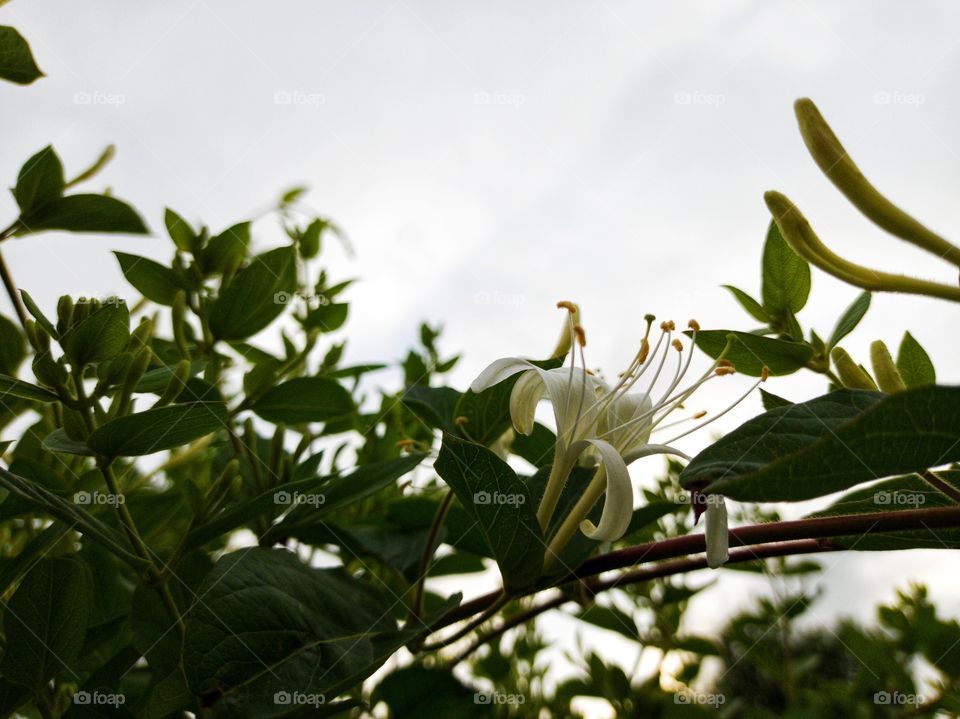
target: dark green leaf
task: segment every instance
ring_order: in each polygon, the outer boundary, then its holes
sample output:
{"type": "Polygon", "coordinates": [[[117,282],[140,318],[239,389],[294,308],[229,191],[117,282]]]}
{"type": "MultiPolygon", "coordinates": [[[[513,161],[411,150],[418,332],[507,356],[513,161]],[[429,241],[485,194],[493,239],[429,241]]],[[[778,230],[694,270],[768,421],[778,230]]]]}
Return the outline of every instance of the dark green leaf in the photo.
{"type": "Polygon", "coordinates": [[[908,330],[904,335],[899,348],[896,362],[897,368],[904,382],[908,387],[936,383],[936,372],[928,354],[908,330]]]}
{"type": "Polygon", "coordinates": [[[327,302],[309,310],[302,322],[303,326],[308,329],[315,329],[325,332],[332,332],[343,326],[347,320],[349,305],[345,303],[335,303],[327,302]]]}
{"type": "Polygon", "coordinates": [[[830,337],[828,344],[828,348],[833,348],[845,337],[857,327],[869,308],[872,296],[870,291],[863,291],[845,311],[838,321],[830,337]]]}
{"type": "Polygon", "coordinates": [[[8,395],[36,401],[47,402],[53,402],[58,401],[57,395],[50,391],[27,382],[15,379],[4,375],[0,375],[0,400],[4,400],[8,395]]]}
{"type": "Polygon", "coordinates": [[[246,256],[251,236],[251,223],[247,221],[234,225],[218,235],[210,239],[200,254],[201,268],[205,274],[219,274],[232,262],[240,263],[246,256]]]}
{"type": "Polygon", "coordinates": [[[455,412],[456,406],[461,396],[460,392],[448,387],[430,387],[418,384],[407,388],[401,399],[404,405],[408,409],[421,421],[430,427],[450,432],[457,432],[454,422],[456,417],[455,412]]]}
{"type": "Polygon", "coordinates": [[[445,433],[441,450],[435,464],[436,471],[453,489],[464,508],[478,522],[497,561],[503,578],[505,588],[512,589],[528,586],[536,580],[542,569],[545,544],[529,489],[506,463],[485,447],[461,440],[445,433]]]}
{"type": "Polygon", "coordinates": [[[811,273],[808,263],[798,255],[783,238],[775,222],[771,221],[763,251],[762,268],[762,298],[764,308],[779,318],[787,310],[797,313],[805,306],[811,287],[811,273]]]}
{"type": "Polygon", "coordinates": [[[84,442],[77,440],[71,439],[63,428],[58,428],[45,436],[42,441],[42,446],[49,451],[73,454],[83,456],[92,456],[93,452],[84,442]]]}
{"type": "MultiPolygon", "coordinates": [[[[788,375],[803,367],[813,355],[813,350],[805,344],[746,333],[723,330],[705,330],[697,333],[696,343],[699,348],[714,359],[718,358],[726,346],[729,335],[733,335],[734,339],[731,349],[725,356],[736,368],[739,373],[751,376],[760,376],[765,365],[771,375],[788,375]]],[[[687,330],[686,335],[692,334],[687,330]]]]}
{"type": "Polygon", "coordinates": [[[18,368],[26,356],[26,347],[24,338],[18,326],[5,316],[0,315],[0,374],[15,375],[18,368]]]}
{"type": "Polygon", "coordinates": [[[727,435],[692,460],[680,475],[683,486],[707,482],[709,490],[743,501],[794,501],[817,497],[867,481],[903,473],[919,471],[960,459],[960,387],[926,386],[888,395],[871,391],[843,389],[809,401],[775,409],[753,419],[727,435]]]}
{"type": "Polygon", "coordinates": [[[50,145],[41,150],[27,161],[20,170],[14,192],[15,199],[20,209],[21,214],[25,214],[45,204],[56,200],[62,196],[65,186],[64,171],[61,161],[50,145]]]}
{"type": "Polygon", "coordinates": [[[183,653],[184,670],[191,690],[219,717],[256,716],[265,719],[286,715],[293,703],[274,700],[280,692],[316,698],[318,705],[334,698],[338,681],[361,680],[378,668],[376,638],[395,632],[390,597],[339,569],[314,569],[302,563],[294,554],[283,550],[248,548],[222,556],[197,593],[203,598],[188,615],[183,653]]]}
{"type": "Polygon", "coordinates": [[[248,266],[239,273],[213,304],[210,315],[210,327],[215,337],[228,340],[244,339],[262,330],[284,311],[286,300],[295,289],[296,281],[295,250],[291,247],[282,247],[254,257],[248,266]]]}
{"type": "Polygon", "coordinates": [[[61,342],[65,352],[75,366],[80,366],[109,359],[123,351],[129,342],[129,312],[125,302],[116,298],[110,298],[81,322],[71,327],[64,335],[61,342]]]}
{"type": "Polygon", "coordinates": [[[0,26],[0,78],[22,85],[27,85],[44,75],[37,66],[27,42],[16,29],[8,26],[0,26]]]}
{"type": "MultiPolygon", "coordinates": [[[[421,463],[425,456],[419,453],[360,466],[353,472],[345,476],[325,479],[321,485],[322,492],[307,492],[308,496],[290,511],[283,521],[273,526],[262,539],[266,542],[284,537],[296,526],[313,524],[321,521],[332,512],[359,501],[393,484],[421,463]],[[315,496],[317,501],[311,501],[310,496],[315,496]]],[[[270,497],[274,507],[282,503],[283,498],[277,498],[275,490],[270,497]]],[[[286,496],[292,502],[294,491],[306,491],[291,487],[286,496]]]]}
{"type": "Polygon", "coordinates": [[[74,557],[45,558],[38,562],[23,580],[7,606],[4,616],[4,631],[6,643],[6,652],[0,665],[4,677],[32,689],[37,690],[55,675],[63,674],[68,681],[75,681],[78,677],[72,666],[82,649],[93,592],[92,578],[84,563],[74,557]]]}
{"type": "Polygon", "coordinates": [[[301,254],[305,259],[310,259],[318,255],[320,251],[321,242],[321,234],[328,224],[317,217],[308,225],[299,237],[299,241],[301,254]]]}
{"type": "Polygon", "coordinates": [[[553,461],[556,444],[556,436],[553,431],[538,423],[534,423],[533,430],[530,435],[516,433],[510,448],[511,452],[523,458],[539,469],[553,461]]]}
{"type": "Polygon", "coordinates": [[[755,319],[761,322],[768,323],[772,320],[770,315],[757,300],[745,292],[734,286],[730,285],[721,285],[731,292],[740,305],[755,319]]]}
{"type": "Polygon", "coordinates": [[[147,234],[148,230],[135,210],[124,202],[111,196],[91,194],[74,194],[54,200],[21,215],[20,222],[25,229],[16,231],[18,236],[50,230],[61,230],[73,232],[117,233],[132,234],[147,234]]]}
{"type": "Polygon", "coordinates": [[[761,399],[764,409],[768,411],[781,407],[786,407],[792,405],[793,403],[779,396],[760,388],[761,399]]]}
{"type": "Polygon", "coordinates": [[[177,291],[181,289],[186,290],[185,284],[177,273],[171,269],[151,259],[131,254],[115,251],[114,253],[128,282],[146,298],[156,303],[169,306],[173,303],[177,291]]]}
{"type": "Polygon", "coordinates": [[[301,377],[286,381],[270,389],[251,405],[251,410],[264,419],[273,423],[298,424],[312,422],[329,421],[349,415],[353,410],[353,403],[349,392],[334,380],[322,377],[301,377]]]}
{"type": "Polygon", "coordinates": [[[223,428],[226,424],[227,410],[224,404],[219,402],[194,402],[167,406],[113,419],[96,429],[89,437],[87,443],[92,450],[101,455],[109,457],[128,456],[140,456],[184,445],[194,440],[223,428]]]}
{"type": "Polygon", "coordinates": [[[462,684],[450,671],[435,667],[426,667],[421,664],[415,664],[388,674],[374,690],[370,702],[374,706],[382,702],[389,708],[390,716],[396,719],[406,719],[414,717],[443,717],[447,719],[479,719],[493,715],[486,695],[478,702],[480,695],[462,684]]]}
{"type": "Polygon", "coordinates": [[[593,604],[575,616],[580,620],[617,633],[635,642],[638,638],[638,633],[636,623],[631,616],[614,606],[602,606],[598,604],[593,604]]]}

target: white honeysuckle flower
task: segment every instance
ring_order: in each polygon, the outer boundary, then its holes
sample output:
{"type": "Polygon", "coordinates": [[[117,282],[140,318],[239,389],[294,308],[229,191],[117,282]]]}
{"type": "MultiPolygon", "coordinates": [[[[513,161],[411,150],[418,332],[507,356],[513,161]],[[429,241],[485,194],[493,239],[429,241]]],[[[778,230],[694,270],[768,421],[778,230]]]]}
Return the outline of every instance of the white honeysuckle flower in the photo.
{"type": "Polygon", "coordinates": [[[707,507],[705,513],[705,527],[706,557],[708,567],[715,569],[721,567],[728,559],[728,550],[729,542],[727,508],[723,497],[719,495],[707,495],[707,507]]]}
{"type": "MultiPolygon", "coordinates": [[[[582,498],[553,538],[547,557],[556,556],[578,527],[593,540],[606,541],[618,540],[628,528],[633,511],[633,488],[626,465],[640,458],[656,454],[669,454],[689,460],[688,456],[670,444],[725,415],[756,388],[756,383],[726,410],[662,443],[651,443],[652,433],[679,423],[664,424],[664,420],[706,382],[715,377],[733,374],[736,369],[721,355],[701,376],[684,388],[679,387],[691,365],[692,351],[684,358],[684,345],[673,335],[677,326],[671,321],[660,323],[661,335],[651,349],[649,338],[654,316],[646,315],[647,328],[639,350],[613,387],[587,371],[583,355],[585,332],[575,323],[576,305],[563,301],[557,306],[568,310],[571,365],[546,371],[521,358],[501,358],[486,368],[470,387],[478,392],[523,371],[512,392],[510,403],[511,418],[517,431],[529,435],[533,430],[535,413],[539,400],[546,398],[552,403],[557,429],[557,444],[551,473],[538,514],[542,528],[548,525],[564,484],[582,454],[598,460],[598,471],[582,498]],[[673,348],[678,361],[666,388],[654,394],[673,348]],[[584,518],[602,493],[607,496],[598,526],[584,518]],[[642,377],[651,375],[645,391],[632,391],[642,377]],[[577,347],[580,355],[580,367],[576,363],[577,347]]],[[[726,555],[726,545],[720,546],[719,531],[709,541],[714,549],[711,559],[726,555]]],[[[724,506],[712,511],[711,526],[727,525],[724,506]]],[[[691,319],[691,348],[695,342],[699,325],[691,319]]],[[[768,375],[765,369],[757,385],[768,375]]],[[[692,419],[702,418],[705,413],[697,413],[692,419]]]]}

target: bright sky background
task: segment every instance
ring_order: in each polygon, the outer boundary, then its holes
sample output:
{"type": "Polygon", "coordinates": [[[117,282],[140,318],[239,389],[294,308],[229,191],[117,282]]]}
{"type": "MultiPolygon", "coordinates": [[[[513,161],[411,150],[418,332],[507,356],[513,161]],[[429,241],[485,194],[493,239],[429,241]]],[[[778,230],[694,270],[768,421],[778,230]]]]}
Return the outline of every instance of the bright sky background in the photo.
{"type": "MultiPolygon", "coordinates": [[[[154,4],[47,2],[16,1],[0,10],[0,22],[16,25],[30,41],[46,77],[30,88],[0,85],[0,164],[10,185],[24,159],[51,141],[74,173],[114,142],[119,155],[100,179],[144,213],[155,238],[39,236],[5,243],[4,252],[16,278],[48,310],[61,293],[131,295],[108,251],[117,248],[168,261],[172,247],[161,230],[164,205],[217,230],[258,213],[287,186],[308,183],[310,204],[345,228],[357,250],[354,260],[333,245],[326,254],[336,274],[363,278],[352,290],[350,361],[399,358],[423,319],[445,325],[444,348],[465,353],[454,378],[463,386],[490,360],[512,354],[543,355],[554,345],[561,317],[553,303],[566,298],[583,304],[590,364],[614,373],[634,354],[646,312],[716,328],[751,329],[754,325],[719,285],[728,282],[758,294],[760,248],[769,219],[761,194],[779,189],[798,203],[824,240],[840,253],[878,267],[955,282],[957,272],[868,224],[820,174],[797,133],[791,103],[799,96],[812,96],[858,163],[883,192],[947,237],[960,238],[956,197],[960,181],[960,103],[957,96],[960,6],[950,2],[537,2],[290,2],[270,5],[238,0],[177,0],[154,4]]],[[[924,580],[946,609],[960,609],[956,582],[944,576],[942,553],[826,557],[825,597],[813,612],[822,619],[840,611],[864,616],[908,577],[924,580]]],[[[869,342],[880,337],[895,347],[907,326],[937,361],[941,382],[960,382],[957,309],[930,300],[878,295],[864,323],[844,346],[863,362],[869,342]]],[[[856,292],[815,270],[813,298],[800,319],[825,335],[856,292]]],[[[693,605],[691,627],[717,626],[736,600],[764,586],[754,582],[726,579],[693,605]]],[[[810,398],[826,389],[820,378],[804,374],[770,382],[769,389],[792,399],[810,398]]],[[[705,409],[720,409],[747,381],[741,377],[697,397],[705,409]]],[[[760,409],[758,398],[717,424],[727,430],[760,409]]],[[[263,247],[279,239],[269,220],[256,236],[263,247]]],[[[654,460],[633,470],[638,482],[660,469],[654,460]]],[[[15,203],[5,196],[0,209],[12,219],[15,203]]]]}

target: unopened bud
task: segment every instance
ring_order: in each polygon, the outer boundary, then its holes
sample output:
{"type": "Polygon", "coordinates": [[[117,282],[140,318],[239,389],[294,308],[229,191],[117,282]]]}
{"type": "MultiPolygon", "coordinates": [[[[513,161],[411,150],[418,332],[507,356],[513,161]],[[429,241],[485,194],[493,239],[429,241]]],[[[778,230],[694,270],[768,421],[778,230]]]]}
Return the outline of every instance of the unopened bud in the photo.
{"type": "Polygon", "coordinates": [[[877,340],[870,345],[871,364],[879,387],[882,391],[890,393],[901,391],[907,389],[887,347],[883,341],[877,340]]]}
{"type": "Polygon", "coordinates": [[[854,361],[846,351],[840,347],[835,347],[831,352],[831,358],[837,370],[837,374],[845,387],[858,389],[873,390],[877,389],[876,385],[867,373],[858,365],[854,361]]]}

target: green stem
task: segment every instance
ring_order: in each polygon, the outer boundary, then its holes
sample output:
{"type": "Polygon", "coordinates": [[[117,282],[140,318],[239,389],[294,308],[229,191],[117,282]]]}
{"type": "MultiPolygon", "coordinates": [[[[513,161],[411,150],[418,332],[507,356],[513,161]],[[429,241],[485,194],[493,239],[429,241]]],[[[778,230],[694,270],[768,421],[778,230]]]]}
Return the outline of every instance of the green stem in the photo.
{"type": "Polygon", "coordinates": [[[545,554],[543,570],[545,572],[553,566],[563,549],[578,530],[581,522],[589,513],[606,488],[606,472],[605,467],[601,465],[596,472],[587,488],[551,540],[545,554]]]}
{"type": "Polygon", "coordinates": [[[0,277],[21,324],[29,339],[30,335],[27,329],[29,319],[21,297],[17,290],[11,275],[2,254],[0,254],[0,277]]]}

